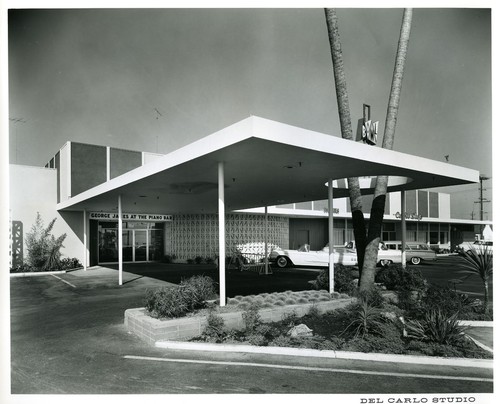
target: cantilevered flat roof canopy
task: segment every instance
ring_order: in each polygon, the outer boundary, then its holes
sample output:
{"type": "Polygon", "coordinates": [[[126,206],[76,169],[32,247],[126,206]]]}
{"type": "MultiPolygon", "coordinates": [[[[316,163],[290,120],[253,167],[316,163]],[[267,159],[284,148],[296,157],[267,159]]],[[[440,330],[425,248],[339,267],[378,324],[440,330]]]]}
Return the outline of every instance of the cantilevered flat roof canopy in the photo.
{"type": "MultiPolygon", "coordinates": [[[[58,210],[114,211],[117,207],[117,197],[121,194],[123,211],[131,213],[145,212],[174,214],[179,213],[218,213],[218,163],[224,162],[224,182],[226,207],[228,211],[297,202],[326,199],[328,194],[327,182],[331,177],[334,181],[333,198],[349,196],[343,179],[351,177],[391,175],[389,192],[404,190],[419,189],[474,183],[480,181],[478,171],[339,138],[256,117],[250,117],[246,119],[118,177],[84,192],[58,204],[58,210]]],[[[372,189],[365,189],[363,193],[372,193],[372,189]]]]}

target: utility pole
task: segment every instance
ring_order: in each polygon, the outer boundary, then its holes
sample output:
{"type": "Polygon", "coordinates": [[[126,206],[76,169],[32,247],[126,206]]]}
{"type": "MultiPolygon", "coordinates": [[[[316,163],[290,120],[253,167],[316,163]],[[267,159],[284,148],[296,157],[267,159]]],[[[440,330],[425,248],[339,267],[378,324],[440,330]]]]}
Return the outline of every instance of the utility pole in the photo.
{"type": "Polygon", "coordinates": [[[480,178],[480,187],[479,189],[480,193],[479,200],[474,203],[480,203],[480,220],[483,221],[484,211],[484,203],[487,203],[492,202],[483,197],[483,192],[486,188],[483,188],[483,181],[485,181],[490,179],[492,178],[481,174],[479,180],[480,178]]]}
{"type": "MultiPolygon", "coordinates": [[[[488,203],[492,201],[486,199],[483,195],[483,191],[485,190],[483,187],[483,181],[485,181],[490,179],[492,178],[481,174],[480,177],[479,200],[474,203],[480,203],[480,220],[483,221],[484,215],[484,203],[488,203]]],[[[484,227],[481,223],[480,227],[481,229],[481,233],[480,237],[482,238],[482,233],[484,229],[484,227]]]]}

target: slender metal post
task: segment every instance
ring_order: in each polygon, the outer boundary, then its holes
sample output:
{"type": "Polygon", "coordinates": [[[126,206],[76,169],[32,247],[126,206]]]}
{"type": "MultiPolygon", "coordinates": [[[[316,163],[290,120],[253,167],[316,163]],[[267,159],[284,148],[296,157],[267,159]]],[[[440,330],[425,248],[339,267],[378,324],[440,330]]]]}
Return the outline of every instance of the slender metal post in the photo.
{"type": "Polygon", "coordinates": [[[119,285],[123,285],[123,273],[122,275],[123,269],[123,237],[122,233],[123,228],[122,217],[122,200],[121,195],[122,194],[118,195],[118,245],[119,279],[119,285]]]}
{"type": "MultiPolygon", "coordinates": [[[[402,253],[402,267],[406,269],[406,201],[405,203],[406,198],[405,191],[401,191],[401,230],[402,234],[401,237],[402,245],[401,243],[402,253]]],[[[418,227],[418,222],[417,225],[418,227]]]]}
{"type": "Polygon", "coordinates": [[[84,209],[83,212],[83,237],[84,247],[83,264],[83,268],[85,272],[87,269],[87,220],[86,209],[84,209]]]}
{"type": "Polygon", "coordinates": [[[265,274],[268,275],[269,264],[268,255],[268,208],[269,207],[265,206],[265,218],[264,239],[264,245],[265,249],[264,254],[265,254],[264,258],[265,266],[265,274]]]}
{"type": "Polygon", "coordinates": [[[218,166],[218,214],[219,222],[218,220],[219,228],[219,286],[220,306],[222,307],[226,305],[226,293],[225,270],[225,259],[226,255],[225,248],[225,209],[224,186],[224,163],[219,161],[218,166]]]}
{"type": "Polygon", "coordinates": [[[329,243],[328,241],[329,247],[329,292],[331,295],[334,291],[334,260],[333,237],[333,183],[332,179],[328,179],[328,231],[329,243]]]}

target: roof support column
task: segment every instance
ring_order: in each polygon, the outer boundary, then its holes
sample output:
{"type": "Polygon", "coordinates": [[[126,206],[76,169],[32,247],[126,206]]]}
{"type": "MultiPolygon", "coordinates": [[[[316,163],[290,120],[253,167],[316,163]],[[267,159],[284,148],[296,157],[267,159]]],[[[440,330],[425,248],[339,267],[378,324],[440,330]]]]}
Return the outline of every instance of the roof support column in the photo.
{"type": "Polygon", "coordinates": [[[333,182],[331,178],[328,181],[328,234],[329,256],[329,292],[331,295],[334,291],[334,259],[333,236],[333,182]]]}
{"type": "Polygon", "coordinates": [[[265,249],[264,254],[265,270],[265,274],[268,275],[269,271],[268,247],[268,208],[269,207],[265,206],[265,213],[264,220],[265,218],[264,239],[264,245],[265,249]]]}
{"type": "Polygon", "coordinates": [[[119,280],[119,285],[123,285],[123,238],[122,207],[122,202],[121,193],[118,196],[118,258],[119,280]]]}
{"type": "Polygon", "coordinates": [[[84,247],[83,264],[83,268],[85,272],[87,269],[87,220],[86,209],[84,209],[83,212],[83,243],[84,247]]]}
{"type": "MultiPolygon", "coordinates": [[[[402,234],[401,237],[402,259],[402,267],[406,269],[406,204],[405,199],[406,201],[405,190],[401,191],[401,230],[402,234]]],[[[417,225],[418,227],[418,222],[417,225]]]]}
{"type": "Polygon", "coordinates": [[[219,247],[219,286],[220,306],[222,307],[226,305],[226,294],[225,271],[226,260],[225,259],[226,255],[225,250],[225,209],[224,186],[224,163],[219,161],[218,166],[218,203],[219,247]]]}

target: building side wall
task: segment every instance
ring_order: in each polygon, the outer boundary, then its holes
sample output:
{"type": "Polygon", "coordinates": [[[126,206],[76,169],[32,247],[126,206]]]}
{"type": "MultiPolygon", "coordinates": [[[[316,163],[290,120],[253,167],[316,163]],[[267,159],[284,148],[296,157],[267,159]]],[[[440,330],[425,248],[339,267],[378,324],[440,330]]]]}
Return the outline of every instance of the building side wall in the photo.
{"type": "Polygon", "coordinates": [[[439,218],[439,205],[440,207],[439,200],[439,194],[435,192],[429,192],[429,217],[434,218],[439,218]]]}
{"type": "Polygon", "coordinates": [[[69,199],[70,195],[70,172],[69,168],[70,162],[70,143],[66,143],[60,150],[60,163],[59,176],[60,180],[59,185],[59,197],[60,201],[65,201],[69,199]]]}
{"type": "MultiPolygon", "coordinates": [[[[215,257],[218,253],[218,216],[214,214],[191,214],[189,215],[176,215],[171,222],[166,223],[165,240],[165,255],[175,254],[178,260],[192,259],[196,257],[215,257]]],[[[265,220],[263,215],[251,214],[226,214],[226,251],[228,256],[238,248],[244,248],[248,251],[252,250],[256,253],[260,253],[265,239],[265,220]]],[[[268,243],[277,245],[283,248],[288,248],[289,228],[288,217],[268,216],[268,243]]]]}
{"type": "Polygon", "coordinates": [[[322,218],[318,219],[292,219],[291,217],[289,224],[289,248],[293,249],[297,249],[304,244],[309,244],[312,251],[314,251],[322,249],[328,241],[328,220],[322,218]]]}
{"type": "Polygon", "coordinates": [[[429,217],[428,200],[428,192],[426,191],[418,190],[417,194],[418,196],[418,214],[422,216],[423,217],[429,217]]]}
{"type": "Polygon", "coordinates": [[[74,196],[107,181],[107,158],[106,147],[71,142],[71,196],[74,196]]]}
{"type": "Polygon", "coordinates": [[[163,156],[162,154],[152,153],[147,152],[143,152],[143,164],[147,164],[163,156]]]}
{"type": "Polygon", "coordinates": [[[129,171],[141,166],[142,162],[142,153],[140,152],[133,151],[114,148],[110,148],[110,177],[111,179],[121,175],[129,171]]]}
{"type": "Polygon", "coordinates": [[[10,165],[10,188],[9,199],[12,221],[18,221],[22,223],[23,233],[24,256],[26,257],[26,247],[25,243],[26,235],[31,229],[36,219],[38,211],[46,227],[52,219],[56,218],[52,233],[56,238],[66,232],[67,237],[64,242],[61,251],[63,257],[75,257],[82,261],[83,257],[83,243],[81,239],[83,232],[83,220],[81,212],[65,212],[63,218],[56,210],[57,188],[57,171],[53,169],[26,166],[10,165]]]}

